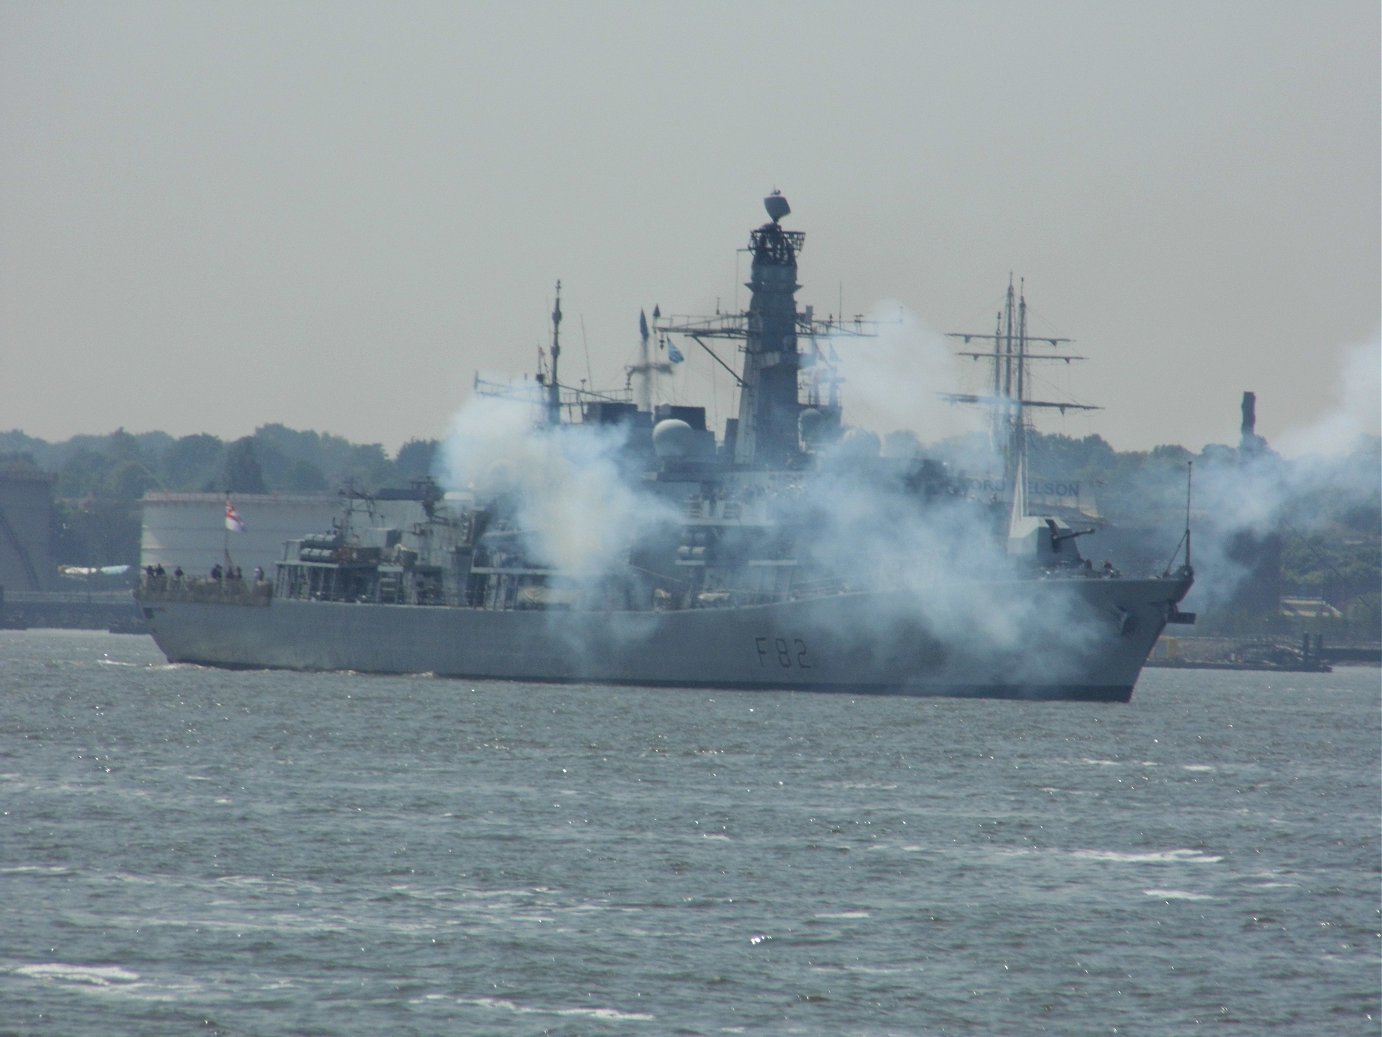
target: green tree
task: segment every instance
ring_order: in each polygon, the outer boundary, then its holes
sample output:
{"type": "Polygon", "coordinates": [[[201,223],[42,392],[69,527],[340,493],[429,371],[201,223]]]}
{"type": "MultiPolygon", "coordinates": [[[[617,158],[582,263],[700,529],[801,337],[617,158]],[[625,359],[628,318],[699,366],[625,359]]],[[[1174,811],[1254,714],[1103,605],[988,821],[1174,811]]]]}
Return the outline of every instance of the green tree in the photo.
{"type": "Polygon", "coordinates": [[[260,494],[268,492],[256,452],[253,437],[246,437],[232,443],[227,451],[224,473],[224,483],[222,487],[211,487],[211,489],[223,489],[227,492],[246,494],[260,494]]]}
{"type": "Polygon", "coordinates": [[[324,491],[330,488],[325,476],[316,465],[304,460],[292,462],[281,488],[288,491],[307,493],[324,491]]]}
{"type": "Polygon", "coordinates": [[[126,431],[122,427],[117,429],[106,438],[104,453],[115,462],[132,461],[141,461],[143,457],[139,442],[136,437],[126,431]]]}
{"type": "Polygon", "coordinates": [[[141,512],[137,502],[97,498],[89,498],[81,502],[59,502],[55,509],[51,551],[57,563],[85,566],[138,564],[140,550],[141,512]]]}
{"type": "Polygon", "coordinates": [[[265,484],[273,491],[312,492],[327,489],[327,481],[317,465],[304,457],[292,456],[279,449],[269,438],[256,435],[254,440],[256,455],[260,463],[265,484]]]}
{"type": "Polygon", "coordinates": [[[126,460],[117,463],[107,472],[103,495],[117,500],[138,501],[146,491],[159,485],[157,478],[141,460],[126,460]]]}
{"type": "Polygon", "coordinates": [[[437,440],[431,439],[427,440],[411,439],[401,446],[394,459],[395,477],[403,483],[431,475],[436,455],[439,445],[437,440]]]}
{"type": "Polygon", "coordinates": [[[55,491],[59,497],[76,498],[96,495],[104,485],[111,463],[108,457],[94,450],[82,448],[68,457],[59,471],[55,491]]]}
{"type": "Polygon", "coordinates": [[[390,483],[394,472],[393,466],[380,444],[370,444],[352,447],[347,457],[343,477],[339,481],[343,483],[350,483],[366,491],[375,490],[390,483]]]}
{"type": "Polygon", "coordinates": [[[287,465],[270,473],[270,465],[265,463],[266,477],[272,482],[277,477],[292,477],[305,484],[298,488],[308,489],[317,479],[310,473],[313,467],[321,474],[321,481],[326,487],[350,484],[365,490],[375,489],[387,484],[394,478],[393,466],[379,444],[357,445],[341,437],[309,431],[292,430],[280,424],[270,424],[257,428],[254,439],[262,450],[272,449],[290,461],[301,462],[310,467],[295,468],[287,465]]]}
{"type": "Polygon", "coordinates": [[[0,470],[23,472],[36,472],[41,471],[32,454],[26,450],[17,451],[0,451],[0,470]]]}
{"type": "Polygon", "coordinates": [[[226,446],[220,439],[208,434],[196,434],[183,437],[172,443],[162,456],[160,464],[164,486],[173,491],[197,491],[214,480],[217,473],[224,470],[226,446]]]}

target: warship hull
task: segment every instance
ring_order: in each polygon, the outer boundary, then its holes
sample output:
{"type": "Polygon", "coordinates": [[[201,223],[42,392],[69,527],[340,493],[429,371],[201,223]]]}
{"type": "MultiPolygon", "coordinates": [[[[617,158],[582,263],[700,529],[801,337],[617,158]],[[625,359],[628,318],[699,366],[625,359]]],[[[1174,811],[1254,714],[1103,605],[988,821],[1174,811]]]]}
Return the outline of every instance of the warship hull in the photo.
{"type": "Polygon", "coordinates": [[[141,598],[154,639],[171,662],[221,667],[332,671],[525,681],[1055,700],[1128,701],[1141,668],[1188,585],[1187,578],[1144,579],[1011,580],[938,587],[925,594],[901,591],[846,593],[753,606],[657,611],[494,610],[447,606],[408,606],[287,599],[228,594],[199,600],[171,591],[141,598]]]}

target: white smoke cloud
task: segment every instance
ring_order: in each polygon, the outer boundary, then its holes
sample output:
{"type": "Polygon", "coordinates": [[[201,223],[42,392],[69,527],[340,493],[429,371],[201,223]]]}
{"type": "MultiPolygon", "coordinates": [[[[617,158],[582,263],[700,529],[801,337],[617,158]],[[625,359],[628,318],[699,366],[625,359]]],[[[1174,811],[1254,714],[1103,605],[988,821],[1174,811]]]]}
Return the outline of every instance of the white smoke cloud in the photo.
{"type": "Polygon", "coordinates": [[[1275,446],[1283,453],[1294,457],[1310,455],[1337,455],[1356,448],[1360,437],[1382,435],[1382,338],[1375,337],[1371,342],[1344,346],[1337,351],[1339,372],[1335,387],[1335,404],[1323,418],[1309,426],[1289,429],[1276,439],[1275,446]]]}
{"type": "MultiPolygon", "coordinates": [[[[797,558],[810,577],[848,589],[887,591],[851,617],[858,630],[831,630],[831,638],[907,655],[920,635],[934,641],[935,666],[943,669],[946,657],[970,660],[959,672],[972,679],[974,658],[992,659],[990,678],[1014,684],[1055,682],[1080,670],[1083,650],[1100,638],[1118,637],[1114,620],[1091,623],[1073,594],[1061,596],[1057,580],[1017,587],[1002,547],[1007,515],[943,493],[924,499],[898,484],[906,464],[859,454],[857,442],[845,439],[834,454],[822,454],[818,472],[800,471],[787,486],[780,478],[759,491],[751,474],[733,476],[716,492],[768,498],[769,514],[787,531],[782,551],[797,558]]],[[[500,491],[511,499],[534,560],[573,574],[626,571],[630,548],[641,541],[676,544],[667,529],[681,519],[680,501],[667,500],[627,471],[624,432],[592,427],[557,430],[535,427],[532,403],[477,397],[456,415],[443,448],[440,478],[447,489],[473,489],[482,496],[500,491]]],[[[950,422],[964,410],[943,405],[934,394],[955,386],[953,359],[943,340],[908,318],[890,334],[840,345],[850,417],[862,409],[884,434],[898,427],[919,430],[926,415],[944,414],[946,435],[957,430],[950,422]]],[[[627,632],[633,638],[639,619],[629,613],[627,632]]],[[[861,660],[861,674],[879,661],[861,660]]]]}
{"type": "Polygon", "coordinates": [[[896,629],[906,638],[922,627],[937,641],[937,652],[992,658],[996,674],[1013,683],[1055,682],[1077,673],[1081,651],[1109,631],[1079,615],[1076,597],[1050,593],[1061,581],[1046,584],[1040,596],[1015,590],[1013,562],[1002,551],[1008,520],[1007,510],[945,493],[919,498],[854,457],[845,444],[837,453],[822,456],[820,470],[783,520],[811,535],[802,538],[803,558],[846,586],[898,593],[880,602],[867,619],[876,631],[896,629]]]}
{"type": "MultiPolygon", "coordinates": [[[[1274,436],[1262,450],[1207,448],[1196,471],[1195,511],[1196,565],[1200,575],[1195,596],[1198,607],[1209,608],[1228,603],[1260,565],[1274,565],[1273,547],[1282,535],[1315,533],[1325,530],[1347,513],[1377,508],[1382,497],[1382,460],[1379,456],[1379,410],[1382,399],[1382,350],[1377,341],[1340,348],[1335,406],[1317,422],[1274,436]]],[[[1269,415],[1272,400],[1258,400],[1269,415]]]]}
{"type": "Polygon", "coordinates": [[[923,443],[984,428],[982,409],[945,405],[936,394],[955,391],[966,382],[970,361],[956,357],[953,345],[908,310],[888,301],[874,306],[869,319],[877,322],[877,337],[835,339],[833,345],[839,357],[838,369],[845,380],[841,392],[849,423],[883,436],[902,429],[915,432],[923,443]]]}
{"type": "Polygon", "coordinates": [[[482,496],[504,493],[516,503],[517,513],[536,560],[569,573],[592,573],[614,568],[641,534],[675,518],[675,511],[668,505],[642,493],[624,477],[620,456],[626,434],[618,429],[587,426],[554,429],[535,426],[533,404],[499,397],[475,397],[454,416],[441,453],[440,480],[448,490],[473,489],[482,496]]]}

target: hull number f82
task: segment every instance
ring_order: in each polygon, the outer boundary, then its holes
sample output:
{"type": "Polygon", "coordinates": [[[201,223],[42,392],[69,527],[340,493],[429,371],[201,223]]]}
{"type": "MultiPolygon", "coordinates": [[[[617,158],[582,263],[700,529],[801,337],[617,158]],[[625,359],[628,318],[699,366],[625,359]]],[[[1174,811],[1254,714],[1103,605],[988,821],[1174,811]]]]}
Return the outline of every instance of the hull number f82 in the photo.
{"type": "Polygon", "coordinates": [[[754,640],[761,667],[766,667],[775,664],[784,669],[812,669],[813,667],[807,645],[801,638],[788,639],[781,637],[770,638],[765,636],[759,636],[754,640]]]}

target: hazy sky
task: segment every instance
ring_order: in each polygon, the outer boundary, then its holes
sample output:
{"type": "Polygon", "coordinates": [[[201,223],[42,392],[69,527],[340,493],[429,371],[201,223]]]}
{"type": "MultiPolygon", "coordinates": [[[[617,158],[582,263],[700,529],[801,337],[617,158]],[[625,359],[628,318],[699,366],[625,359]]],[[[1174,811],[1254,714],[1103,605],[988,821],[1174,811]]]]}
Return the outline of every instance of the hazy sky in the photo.
{"type": "MultiPolygon", "coordinates": [[[[1042,424],[1048,431],[1102,435],[1120,449],[1237,441],[1240,392],[1257,391],[1260,434],[1289,453],[1379,432],[1379,10],[1377,2],[966,2],[170,3],[0,2],[0,425],[53,440],[123,428],[239,437],[270,421],[386,445],[442,435],[480,372],[529,373],[547,330],[554,281],[563,280],[563,376],[619,386],[636,347],[639,307],[691,314],[745,305],[747,231],[764,220],[761,196],[779,186],[795,208],[786,225],[807,232],[797,299],[821,312],[908,314],[906,326],[867,353],[897,362],[883,377],[858,376],[853,419],[867,425],[888,417],[935,436],[958,420],[932,393],[964,386],[937,356],[936,331],[990,329],[1010,272],[1024,278],[1038,331],[1072,337],[1086,361],[1042,387],[1107,409],[1042,424]]],[[[696,349],[663,394],[730,414],[731,386],[696,349]]]]}

